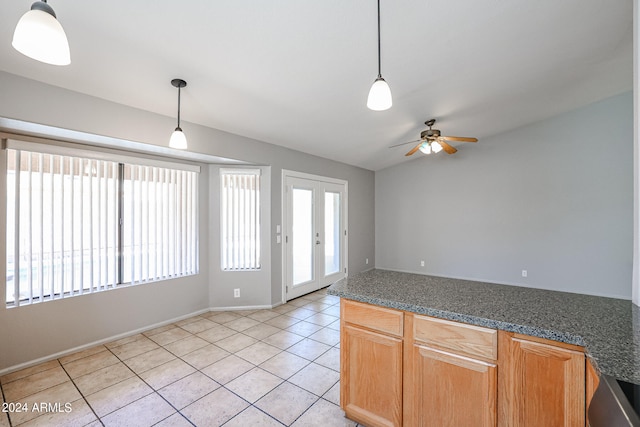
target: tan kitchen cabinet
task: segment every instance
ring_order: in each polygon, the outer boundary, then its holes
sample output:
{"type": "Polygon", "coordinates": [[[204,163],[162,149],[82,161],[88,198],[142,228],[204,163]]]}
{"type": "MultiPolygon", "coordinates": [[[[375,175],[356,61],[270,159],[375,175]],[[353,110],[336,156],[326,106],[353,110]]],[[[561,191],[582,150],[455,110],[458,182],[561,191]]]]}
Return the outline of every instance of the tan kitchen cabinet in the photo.
{"type": "Polygon", "coordinates": [[[499,424],[506,426],[560,426],[569,427],[585,425],[585,354],[581,347],[500,331],[499,336],[499,370],[498,379],[499,401],[499,424]]]}
{"type": "Polygon", "coordinates": [[[497,407],[497,331],[489,329],[418,315],[406,314],[405,375],[405,425],[414,427],[467,426],[492,427],[496,425],[497,407]]]}
{"type": "Polygon", "coordinates": [[[341,405],[348,418],[369,426],[402,426],[403,360],[403,312],[351,301],[342,300],[341,308],[341,405]]]}

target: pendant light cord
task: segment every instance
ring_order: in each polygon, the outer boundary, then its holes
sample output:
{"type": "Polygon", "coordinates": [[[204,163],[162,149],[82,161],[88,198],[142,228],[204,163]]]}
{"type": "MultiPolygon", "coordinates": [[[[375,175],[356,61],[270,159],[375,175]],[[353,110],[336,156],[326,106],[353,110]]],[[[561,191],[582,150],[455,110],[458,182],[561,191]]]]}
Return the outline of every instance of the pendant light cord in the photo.
{"type": "Polygon", "coordinates": [[[381,78],[381,50],[380,23],[380,0],[377,0],[378,21],[378,67],[379,71],[378,78],[381,78]]]}
{"type": "Polygon", "coordinates": [[[181,97],[181,87],[178,87],[178,92],[179,90],[178,97],[178,110],[177,114],[178,124],[178,128],[180,128],[180,115],[181,97]]]}

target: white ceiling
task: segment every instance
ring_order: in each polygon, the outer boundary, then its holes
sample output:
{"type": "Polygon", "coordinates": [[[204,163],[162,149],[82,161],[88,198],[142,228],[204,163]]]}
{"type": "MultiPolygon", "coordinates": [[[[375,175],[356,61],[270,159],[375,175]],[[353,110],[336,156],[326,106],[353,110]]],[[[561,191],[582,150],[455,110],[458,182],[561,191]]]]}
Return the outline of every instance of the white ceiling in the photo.
{"type": "MultiPolygon", "coordinates": [[[[0,6],[0,70],[174,118],[178,96],[169,81],[178,76],[189,83],[182,93],[182,119],[376,171],[407,160],[404,154],[411,145],[392,149],[387,146],[417,139],[426,119],[435,118],[442,134],[482,138],[532,122],[632,89],[632,0],[381,0],[382,74],[392,89],[394,106],[386,112],[372,112],[365,107],[368,91],[377,74],[376,0],[182,0],[131,1],[127,0],[50,1],[68,36],[73,61],[69,67],[55,67],[32,61],[11,48],[12,32],[21,15],[28,10],[33,0],[10,0],[0,6]]],[[[470,151],[473,145],[451,144],[470,151]]]]}

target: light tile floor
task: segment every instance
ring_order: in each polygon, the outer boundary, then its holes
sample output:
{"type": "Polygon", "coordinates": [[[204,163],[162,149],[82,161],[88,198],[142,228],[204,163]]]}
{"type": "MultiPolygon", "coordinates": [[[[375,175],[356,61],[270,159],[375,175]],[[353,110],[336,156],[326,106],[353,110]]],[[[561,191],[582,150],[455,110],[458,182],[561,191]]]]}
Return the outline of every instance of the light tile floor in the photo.
{"type": "Polygon", "coordinates": [[[258,310],[208,313],[92,348],[3,376],[0,380],[4,412],[0,412],[0,427],[17,426],[203,426],[344,426],[357,427],[356,423],[346,419],[339,406],[339,299],[321,290],[270,310],[258,310]]]}

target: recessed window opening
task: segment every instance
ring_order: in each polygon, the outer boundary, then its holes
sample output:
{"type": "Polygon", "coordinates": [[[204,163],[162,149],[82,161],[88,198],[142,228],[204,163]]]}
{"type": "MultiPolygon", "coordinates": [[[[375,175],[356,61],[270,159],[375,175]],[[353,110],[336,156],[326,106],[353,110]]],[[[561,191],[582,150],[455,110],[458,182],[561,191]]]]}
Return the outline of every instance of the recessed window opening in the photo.
{"type": "Polygon", "coordinates": [[[70,155],[32,150],[35,145],[30,143],[30,150],[7,148],[6,187],[7,225],[6,232],[6,306],[12,307],[96,292],[123,286],[169,279],[198,273],[198,221],[197,210],[198,172],[157,166],[151,161],[124,161],[124,155],[115,161],[70,155]]]}
{"type": "Polygon", "coordinates": [[[260,169],[220,169],[221,193],[221,268],[225,271],[246,271],[257,270],[261,269],[260,232],[260,169]]]}

